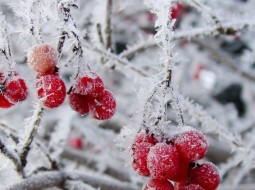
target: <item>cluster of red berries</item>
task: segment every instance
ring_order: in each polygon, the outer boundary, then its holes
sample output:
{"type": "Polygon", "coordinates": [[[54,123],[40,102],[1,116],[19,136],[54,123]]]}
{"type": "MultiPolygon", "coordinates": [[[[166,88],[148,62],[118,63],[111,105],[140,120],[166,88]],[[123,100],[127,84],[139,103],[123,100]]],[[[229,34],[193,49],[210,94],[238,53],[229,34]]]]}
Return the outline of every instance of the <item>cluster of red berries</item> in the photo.
{"type": "Polygon", "coordinates": [[[9,72],[9,74],[6,78],[2,72],[0,74],[0,108],[9,108],[16,104],[17,103],[24,100],[28,97],[28,92],[26,84],[23,78],[22,79],[16,71],[9,72]]]}
{"type": "Polygon", "coordinates": [[[219,184],[220,180],[218,171],[216,166],[209,162],[199,160],[203,158],[207,152],[208,144],[202,133],[192,128],[175,136],[170,139],[165,140],[161,140],[148,132],[143,130],[138,133],[132,146],[133,166],[134,170],[140,175],[145,176],[150,176],[151,179],[143,186],[143,190],[185,190],[215,190],[219,184]],[[174,181],[175,189],[172,183],[174,181]]]}
{"type": "Polygon", "coordinates": [[[58,52],[53,48],[46,44],[42,44],[36,46],[32,48],[27,57],[28,57],[27,61],[29,66],[38,73],[36,77],[36,83],[37,95],[38,97],[42,102],[43,107],[50,108],[55,108],[59,106],[64,102],[66,95],[66,89],[65,85],[63,81],[59,76],[57,67],[56,67],[58,60],[58,52]]]}
{"type": "Polygon", "coordinates": [[[69,98],[70,107],[74,110],[83,115],[90,113],[93,118],[100,120],[104,120],[109,119],[114,115],[116,108],[116,102],[114,97],[110,91],[106,89],[105,90],[104,84],[102,80],[98,75],[93,72],[85,72],[87,73],[80,74],[77,78],[74,84],[70,93],[69,98]]]}
{"type": "MultiPolygon", "coordinates": [[[[66,95],[66,87],[64,82],[59,76],[57,64],[58,60],[58,52],[53,48],[46,44],[42,44],[34,47],[29,52],[27,58],[27,62],[30,67],[37,72],[36,83],[37,95],[41,102],[43,107],[50,108],[55,108],[60,106],[64,102],[66,95]]],[[[69,98],[70,107],[82,115],[90,113],[93,118],[100,120],[110,119],[114,115],[116,108],[116,102],[114,97],[110,91],[105,88],[102,79],[94,73],[89,71],[83,74],[79,73],[70,91],[69,98]]],[[[10,72],[9,76],[4,78],[4,74],[0,72],[0,108],[8,108],[18,102],[26,99],[28,95],[27,88],[24,80],[20,77],[19,77],[17,72],[10,72]]]]}

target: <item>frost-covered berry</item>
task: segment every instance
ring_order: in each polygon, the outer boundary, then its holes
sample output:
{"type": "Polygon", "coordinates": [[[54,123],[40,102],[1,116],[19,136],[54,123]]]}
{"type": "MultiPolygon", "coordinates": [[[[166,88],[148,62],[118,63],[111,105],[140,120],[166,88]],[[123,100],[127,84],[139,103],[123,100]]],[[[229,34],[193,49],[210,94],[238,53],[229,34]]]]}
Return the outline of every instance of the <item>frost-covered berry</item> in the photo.
{"type": "Polygon", "coordinates": [[[13,104],[8,101],[3,95],[3,94],[0,93],[0,108],[9,108],[13,106],[13,104]]]}
{"type": "Polygon", "coordinates": [[[188,185],[180,188],[177,190],[206,190],[200,186],[195,184],[190,184],[192,185],[188,185]]]}
{"type": "Polygon", "coordinates": [[[179,159],[179,164],[180,162],[179,168],[176,175],[172,178],[172,181],[178,182],[185,181],[188,179],[188,176],[190,168],[190,162],[187,162],[187,161],[180,158],[179,159]]]}
{"type": "Polygon", "coordinates": [[[85,115],[89,113],[89,103],[92,102],[92,98],[89,96],[77,94],[73,92],[72,91],[69,95],[69,104],[72,109],[77,112],[81,114],[81,115],[85,115]]]}
{"type": "Polygon", "coordinates": [[[4,95],[7,100],[13,104],[24,100],[28,97],[28,92],[27,87],[25,83],[24,79],[21,78],[17,76],[14,76],[14,77],[8,80],[7,81],[5,85],[4,95]]]}
{"type": "Polygon", "coordinates": [[[27,58],[27,62],[30,67],[36,71],[42,73],[44,73],[52,71],[56,67],[58,59],[58,52],[53,48],[46,44],[42,44],[34,47],[28,52],[27,58]]]}
{"type": "Polygon", "coordinates": [[[95,97],[104,90],[104,85],[102,80],[98,75],[93,72],[86,72],[88,73],[81,74],[78,76],[73,87],[74,92],[78,94],[85,95],[89,95],[95,97]]]}
{"type": "Polygon", "coordinates": [[[151,148],[149,153],[148,156],[148,167],[150,171],[151,177],[154,179],[158,179],[162,180],[169,179],[171,180],[177,173],[179,169],[179,156],[177,151],[175,147],[171,144],[161,143],[157,143],[156,145],[151,148]]]}
{"type": "Polygon", "coordinates": [[[141,130],[136,136],[135,139],[135,143],[148,142],[146,143],[154,144],[158,143],[158,139],[152,134],[148,134],[145,130],[141,130]]]}
{"type": "Polygon", "coordinates": [[[179,3],[178,3],[172,7],[171,12],[171,18],[174,19],[178,19],[181,15],[184,9],[184,5],[179,3]]]}
{"type": "Polygon", "coordinates": [[[116,102],[114,97],[110,91],[105,89],[94,99],[93,103],[89,104],[90,112],[92,117],[99,120],[105,120],[109,119],[114,115],[116,108],[116,102]]]}
{"type": "Polygon", "coordinates": [[[206,190],[215,190],[218,186],[220,182],[220,179],[218,170],[216,166],[212,163],[209,162],[205,162],[200,165],[199,163],[197,167],[191,169],[190,174],[190,183],[193,184],[197,184],[204,188],[206,190]]]}
{"type": "Polygon", "coordinates": [[[79,149],[79,150],[83,148],[83,142],[81,138],[79,137],[72,137],[74,138],[70,138],[68,142],[69,142],[69,144],[72,148],[79,149]]]}
{"type": "Polygon", "coordinates": [[[174,186],[171,184],[172,183],[166,180],[151,179],[143,186],[142,190],[174,190],[174,186]]]}
{"type": "Polygon", "coordinates": [[[66,88],[64,82],[56,75],[43,75],[41,76],[36,78],[36,85],[38,97],[39,97],[45,107],[50,108],[55,108],[59,106],[64,102],[66,94],[66,88]]]}
{"type": "Polygon", "coordinates": [[[180,156],[181,157],[186,160],[192,162],[194,162],[204,157],[206,153],[208,148],[208,144],[204,136],[201,132],[198,131],[193,129],[193,130],[188,131],[181,134],[175,139],[175,145],[178,152],[180,156]]]}
{"type": "Polygon", "coordinates": [[[132,165],[134,170],[140,175],[145,176],[149,176],[150,174],[150,172],[147,166],[147,157],[151,147],[153,146],[152,144],[144,142],[140,142],[142,143],[137,143],[133,144],[132,149],[133,155],[132,153],[133,159],[133,163],[132,165]]]}

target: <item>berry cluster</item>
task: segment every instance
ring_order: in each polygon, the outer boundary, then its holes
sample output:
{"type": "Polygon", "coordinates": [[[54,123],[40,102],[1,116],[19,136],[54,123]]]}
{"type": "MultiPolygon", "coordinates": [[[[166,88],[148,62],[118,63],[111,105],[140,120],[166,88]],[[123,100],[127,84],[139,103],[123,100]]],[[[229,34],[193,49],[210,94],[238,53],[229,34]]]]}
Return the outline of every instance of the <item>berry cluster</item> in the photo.
{"type": "Polygon", "coordinates": [[[159,190],[170,190],[175,188],[169,180],[173,182],[176,190],[215,190],[219,184],[219,174],[216,166],[209,162],[199,160],[204,158],[208,148],[208,144],[203,134],[192,128],[190,129],[175,136],[170,139],[165,139],[161,140],[148,132],[143,130],[138,133],[132,146],[133,168],[139,175],[146,176],[151,176],[149,182],[143,186],[143,190],[148,190],[152,189],[159,190]]]}
{"type": "Polygon", "coordinates": [[[24,101],[28,96],[28,92],[27,87],[23,78],[22,79],[16,71],[13,71],[12,73],[11,71],[7,77],[4,77],[4,73],[0,73],[0,108],[9,108],[13,106],[15,104],[21,101],[24,101]]]}
{"type": "Polygon", "coordinates": [[[92,72],[85,72],[87,73],[80,74],[77,78],[75,82],[69,95],[69,99],[70,107],[74,110],[83,115],[90,113],[93,118],[100,120],[104,120],[109,119],[114,115],[116,108],[116,103],[115,99],[112,94],[109,90],[105,89],[102,79],[99,76],[92,72]]]}
{"type": "Polygon", "coordinates": [[[38,98],[42,101],[42,105],[47,108],[55,108],[59,106],[64,102],[66,95],[66,88],[64,83],[60,77],[59,78],[58,69],[56,66],[58,61],[58,55],[57,51],[53,48],[46,44],[42,44],[34,47],[31,50],[28,54],[28,65],[34,70],[38,73],[36,77],[36,85],[38,98]]]}
{"type": "MultiPolygon", "coordinates": [[[[58,60],[58,52],[53,48],[46,44],[42,44],[34,47],[29,52],[27,58],[27,62],[30,67],[37,72],[36,81],[37,96],[41,101],[43,107],[50,108],[55,108],[60,106],[64,102],[66,95],[66,87],[63,81],[59,76],[57,64],[58,60]]],[[[93,118],[100,120],[110,119],[114,115],[116,108],[116,102],[111,92],[105,88],[102,79],[96,74],[90,71],[82,74],[81,73],[76,77],[75,84],[70,88],[69,99],[70,107],[82,115],[90,113],[93,118]]],[[[8,108],[18,102],[26,99],[28,95],[25,81],[20,77],[19,77],[17,72],[10,72],[10,74],[5,78],[3,73],[0,73],[0,108],[8,108]]]]}

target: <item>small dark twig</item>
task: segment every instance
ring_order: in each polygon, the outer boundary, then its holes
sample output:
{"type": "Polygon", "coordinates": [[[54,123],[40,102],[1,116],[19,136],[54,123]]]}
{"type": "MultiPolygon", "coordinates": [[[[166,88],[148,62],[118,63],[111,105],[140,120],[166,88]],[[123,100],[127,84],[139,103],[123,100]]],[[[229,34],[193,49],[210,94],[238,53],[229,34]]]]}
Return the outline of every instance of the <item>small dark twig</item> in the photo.
{"type": "Polygon", "coordinates": [[[96,27],[98,36],[99,38],[100,43],[104,46],[104,42],[102,34],[102,28],[100,23],[97,23],[96,27]]]}
{"type": "Polygon", "coordinates": [[[111,49],[112,38],[111,37],[111,24],[112,8],[112,4],[113,4],[112,0],[106,0],[106,14],[105,29],[105,45],[107,49],[111,49]]]}

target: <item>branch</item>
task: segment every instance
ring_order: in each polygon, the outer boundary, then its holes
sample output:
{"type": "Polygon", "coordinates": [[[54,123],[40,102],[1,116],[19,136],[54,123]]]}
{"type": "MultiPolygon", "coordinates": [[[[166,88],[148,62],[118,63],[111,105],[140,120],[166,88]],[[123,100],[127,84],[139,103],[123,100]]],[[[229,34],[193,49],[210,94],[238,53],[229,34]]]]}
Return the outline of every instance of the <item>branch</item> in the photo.
{"type": "Polygon", "coordinates": [[[154,40],[150,39],[147,41],[143,41],[138,44],[135,45],[122,52],[119,56],[123,58],[130,58],[136,54],[137,53],[141,51],[143,51],[149,48],[157,45],[154,40]]]}
{"type": "MultiPolygon", "coordinates": [[[[100,48],[96,47],[91,44],[83,42],[83,46],[86,48],[106,58],[116,62],[120,65],[125,66],[125,67],[130,69],[134,72],[138,74],[140,76],[144,77],[148,77],[148,74],[145,72],[134,66],[128,61],[121,58],[119,56],[112,53],[104,50],[100,48]]],[[[122,71],[125,72],[125,71],[126,70],[122,71]]]]}
{"type": "Polygon", "coordinates": [[[61,186],[66,180],[78,180],[91,185],[95,187],[100,187],[101,190],[111,190],[115,189],[122,190],[138,190],[139,188],[137,187],[121,181],[105,176],[87,172],[87,173],[78,172],[60,171],[52,171],[50,172],[46,172],[27,178],[22,181],[15,184],[11,186],[6,188],[6,190],[19,190],[23,189],[30,190],[35,190],[48,188],[57,186],[61,186]]]}
{"type": "Polygon", "coordinates": [[[77,181],[67,180],[64,185],[64,187],[60,187],[66,190],[71,190],[69,189],[76,190],[99,190],[97,189],[96,189],[89,185],[84,183],[81,181],[77,181]]]}
{"type": "Polygon", "coordinates": [[[3,143],[1,139],[0,140],[0,149],[2,153],[12,161],[15,166],[17,171],[20,172],[22,169],[22,165],[19,157],[18,154],[10,149],[3,143]]]}
{"type": "MultiPolygon", "coordinates": [[[[171,40],[175,41],[178,40],[190,40],[195,38],[199,38],[207,36],[216,36],[221,34],[226,35],[233,35],[237,33],[238,32],[250,27],[255,27],[255,22],[252,20],[244,20],[240,21],[232,21],[224,23],[223,24],[222,22],[220,27],[216,26],[209,26],[201,28],[197,28],[188,30],[178,31],[173,34],[171,34],[171,40]]],[[[127,50],[121,53],[120,56],[121,57],[129,58],[133,56],[138,52],[143,51],[149,48],[154,46],[158,46],[154,39],[149,39],[148,41],[142,42],[131,47],[127,50]]]]}
{"type": "Polygon", "coordinates": [[[29,129],[31,129],[31,130],[28,135],[27,139],[26,139],[24,144],[20,153],[20,159],[23,167],[25,167],[27,162],[27,156],[30,150],[30,146],[33,141],[34,138],[38,128],[41,121],[42,116],[43,114],[44,108],[43,108],[38,104],[37,108],[36,108],[32,117],[32,119],[30,123],[29,129]]]}

